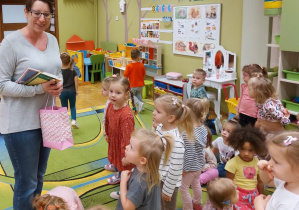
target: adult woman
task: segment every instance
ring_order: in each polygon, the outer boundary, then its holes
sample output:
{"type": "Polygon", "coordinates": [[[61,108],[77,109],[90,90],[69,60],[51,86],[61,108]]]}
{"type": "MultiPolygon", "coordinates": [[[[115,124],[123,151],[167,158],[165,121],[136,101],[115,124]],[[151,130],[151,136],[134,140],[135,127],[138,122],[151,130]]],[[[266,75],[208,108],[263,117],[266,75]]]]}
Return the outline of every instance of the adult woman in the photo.
{"type": "Polygon", "coordinates": [[[62,90],[62,83],[55,84],[54,80],[35,86],[27,86],[19,84],[15,82],[22,74],[29,67],[51,73],[62,77],[60,72],[61,66],[60,54],[56,37],[44,31],[49,27],[53,12],[53,8],[51,0],[27,0],[24,11],[28,22],[27,26],[7,36],[2,42],[0,49],[0,94],[2,98],[0,105],[0,132],[3,134],[5,143],[14,169],[15,180],[13,206],[15,210],[22,209],[32,209],[31,200],[35,194],[40,194],[43,186],[43,176],[46,170],[50,149],[43,147],[39,115],[39,109],[45,106],[48,95],[50,93],[50,101],[52,101],[52,97],[59,96],[62,90]]]}

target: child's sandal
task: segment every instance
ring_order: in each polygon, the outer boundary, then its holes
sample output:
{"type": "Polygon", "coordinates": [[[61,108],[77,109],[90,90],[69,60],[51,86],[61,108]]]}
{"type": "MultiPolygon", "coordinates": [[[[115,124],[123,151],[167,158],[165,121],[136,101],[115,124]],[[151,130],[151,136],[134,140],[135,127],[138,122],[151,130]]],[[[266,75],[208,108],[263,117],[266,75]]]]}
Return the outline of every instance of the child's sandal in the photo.
{"type": "Polygon", "coordinates": [[[108,171],[115,172],[115,166],[112,164],[106,164],[104,167],[104,169],[108,171]]]}
{"type": "Polygon", "coordinates": [[[108,179],[107,180],[108,184],[113,185],[119,184],[120,182],[120,177],[117,177],[114,175],[108,179]]]}

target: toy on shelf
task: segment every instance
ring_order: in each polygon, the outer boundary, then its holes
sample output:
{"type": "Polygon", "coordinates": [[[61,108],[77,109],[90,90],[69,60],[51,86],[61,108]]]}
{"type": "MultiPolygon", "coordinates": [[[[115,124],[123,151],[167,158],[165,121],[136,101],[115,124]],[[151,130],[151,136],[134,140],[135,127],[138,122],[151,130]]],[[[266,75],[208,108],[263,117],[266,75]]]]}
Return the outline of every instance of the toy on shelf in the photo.
{"type": "Polygon", "coordinates": [[[139,44],[140,56],[140,57],[145,65],[146,66],[153,68],[161,68],[162,66],[161,58],[162,46],[160,45],[155,45],[152,41],[143,39],[139,39],[133,38],[133,42],[139,44]]]}

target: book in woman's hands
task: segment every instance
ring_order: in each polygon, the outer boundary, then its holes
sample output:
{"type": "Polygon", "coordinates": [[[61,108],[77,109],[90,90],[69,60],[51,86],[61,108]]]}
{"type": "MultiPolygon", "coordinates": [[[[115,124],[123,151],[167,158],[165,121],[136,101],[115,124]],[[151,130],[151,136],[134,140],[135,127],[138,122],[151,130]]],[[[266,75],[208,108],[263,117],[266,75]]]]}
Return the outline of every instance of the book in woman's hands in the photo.
{"type": "Polygon", "coordinates": [[[17,81],[17,83],[27,85],[36,85],[49,81],[53,79],[55,79],[56,83],[62,80],[57,76],[46,72],[44,72],[34,69],[30,68],[29,67],[17,81]]]}

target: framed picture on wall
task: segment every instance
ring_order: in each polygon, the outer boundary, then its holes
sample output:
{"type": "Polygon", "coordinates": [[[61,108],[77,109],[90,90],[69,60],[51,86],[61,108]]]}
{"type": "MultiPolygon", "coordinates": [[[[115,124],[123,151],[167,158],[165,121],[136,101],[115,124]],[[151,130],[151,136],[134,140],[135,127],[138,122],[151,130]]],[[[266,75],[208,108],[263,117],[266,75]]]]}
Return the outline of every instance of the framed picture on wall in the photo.
{"type": "Polygon", "coordinates": [[[205,50],[213,49],[219,45],[220,41],[220,35],[221,13],[221,4],[205,4],[201,5],[183,6],[174,7],[173,12],[173,53],[176,54],[186,55],[190,56],[203,57],[205,50]]]}

